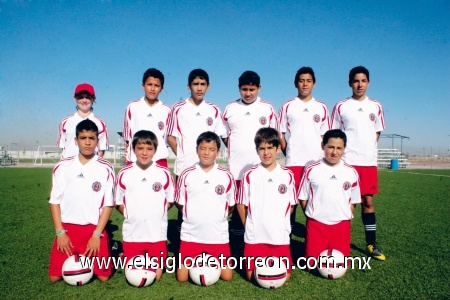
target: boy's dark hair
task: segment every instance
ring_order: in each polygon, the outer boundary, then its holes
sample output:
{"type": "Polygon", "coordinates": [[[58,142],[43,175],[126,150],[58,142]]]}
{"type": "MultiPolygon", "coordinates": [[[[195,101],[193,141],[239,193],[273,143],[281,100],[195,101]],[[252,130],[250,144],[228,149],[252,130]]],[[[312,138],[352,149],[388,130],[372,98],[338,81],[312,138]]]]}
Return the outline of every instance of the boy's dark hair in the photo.
{"type": "Polygon", "coordinates": [[[76,137],[78,137],[80,132],[85,131],[91,131],[95,132],[97,137],[98,137],[98,128],[96,124],[92,121],[88,119],[85,119],[77,124],[76,129],[76,137]]]}
{"type": "Polygon", "coordinates": [[[197,78],[205,80],[209,86],[209,77],[207,73],[207,72],[202,69],[195,69],[191,71],[188,77],[188,85],[190,86],[193,80],[194,80],[197,78]]]}
{"type": "Polygon", "coordinates": [[[242,74],[239,78],[239,88],[243,86],[244,85],[254,85],[258,87],[260,86],[260,77],[256,72],[252,71],[246,71],[242,73],[242,74]]]}
{"type": "Polygon", "coordinates": [[[345,133],[340,129],[331,129],[333,130],[329,130],[324,134],[323,139],[323,145],[326,145],[328,142],[330,138],[339,138],[343,140],[344,142],[344,147],[346,147],[347,142],[347,138],[345,133]]]}
{"type": "Polygon", "coordinates": [[[356,74],[362,73],[366,75],[368,81],[370,82],[369,73],[368,69],[362,66],[357,66],[350,70],[349,75],[349,84],[351,85],[356,74]]]}
{"type": "Polygon", "coordinates": [[[310,67],[301,67],[297,72],[295,76],[294,83],[296,88],[298,88],[298,83],[300,75],[305,74],[309,74],[312,76],[313,82],[314,83],[316,83],[316,80],[314,72],[312,68],[310,67]]]}
{"type": "Polygon", "coordinates": [[[271,144],[277,148],[280,144],[280,137],[278,131],[273,128],[260,128],[256,133],[254,140],[256,147],[257,150],[261,143],[266,142],[267,144],[271,144]]]}
{"type": "Polygon", "coordinates": [[[153,77],[159,79],[161,83],[161,86],[163,89],[164,85],[164,76],[162,73],[162,72],[155,68],[150,68],[146,70],[143,76],[142,83],[144,85],[146,81],[149,77],[153,77]]]}
{"type": "Polygon", "coordinates": [[[212,141],[215,141],[217,146],[217,150],[221,150],[220,149],[221,144],[219,136],[215,133],[210,131],[206,131],[206,132],[201,133],[197,139],[196,143],[197,147],[198,148],[201,143],[202,142],[204,141],[208,143],[212,141]]]}
{"type": "Polygon", "coordinates": [[[152,145],[155,149],[156,152],[158,145],[158,140],[156,136],[153,132],[146,130],[140,130],[133,135],[132,144],[133,151],[138,143],[149,145],[152,145]]]}

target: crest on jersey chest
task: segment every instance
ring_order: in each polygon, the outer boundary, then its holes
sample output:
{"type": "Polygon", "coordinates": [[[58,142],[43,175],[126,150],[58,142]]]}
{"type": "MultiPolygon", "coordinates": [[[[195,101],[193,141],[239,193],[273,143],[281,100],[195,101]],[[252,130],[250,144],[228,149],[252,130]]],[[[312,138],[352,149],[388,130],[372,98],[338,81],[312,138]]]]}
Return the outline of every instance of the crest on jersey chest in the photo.
{"type": "Polygon", "coordinates": [[[155,192],[159,192],[161,190],[162,186],[163,185],[159,182],[155,182],[152,186],[152,187],[155,192]]]}
{"type": "Polygon", "coordinates": [[[343,183],[343,188],[346,192],[349,188],[350,190],[351,184],[351,183],[347,181],[343,183]]]}
{"type": "Polygon", "coordinates": [[[315,114],[313,117],[314,122],[319,123],[321,119],[320,116],[321,115],[315,114]]]}
{"type": "Polygon", "coordinates": [[[208,117],[206,120],[207,125],[210,126],[213,124],[213,118],[212,117],[208,117]]]}
{"type": "Polygon", "coordinates": [[[96,192],[97,192],[101,190],[101,183],[97,181],[93,183],[92,186],[92,190],[96,192]]]}
{"type": "Polygon", "coordinates": [[[267,123],[267,118],[264,116],[263,116],[259,118],[259,121],[261,125],[266,125],[267,123]]]}
{"type": "Polygon", "coordinates": [[[284,184],[280,184],[278,188],[279,193],[281,194],[285,194],[287,191],[287,186],[284,184]]]}
{"type": "Polygon", "coordinates": [[[161,121],[159,121],[158,124],[158,128],[159,130],[163,130],[164,128],[164,123],[161,121]]]}
{"type": "Polygon", "coordinates": [[[216,194],[221,195],[225,192],[225,189],[223,185],[217,185],[215,188],[215,190],[216,194]]]}
{"type": "Polygon", "coordinates": [[[370,113],[369,116],[370,119],[373,123],[375,121],[375,117],[376,118],[374,113],[370,113]]]}

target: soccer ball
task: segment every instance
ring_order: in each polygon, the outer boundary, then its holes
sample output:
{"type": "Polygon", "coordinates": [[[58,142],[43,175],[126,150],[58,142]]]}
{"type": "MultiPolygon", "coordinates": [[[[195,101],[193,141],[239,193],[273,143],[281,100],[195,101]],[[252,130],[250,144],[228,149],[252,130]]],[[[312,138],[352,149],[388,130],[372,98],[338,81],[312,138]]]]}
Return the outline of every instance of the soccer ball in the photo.
{"type": "Polygon", "coordinates": [[[277,257],[265,257],[263,266],[258,266],[258,262],[256,265],[254,274],[257,281],[261,287],[270,289],[274,289],[279,287],[283,285],[287,278],[287,269],[285,264],[283,260],[277,257]]]}
{"type": "Polygon", "coordinates": [[[90,281],[93,276],[93,269],[87,265],[87,261],[85,256],[76,254],[71,256],[67,258],[63,264],[62,269],[62,276],[65,282],[69,284],[69,285],[80,286],[90,281]]]}
{"type": "Polygon", "coordinates": [[[221,273],[221,269],[218,262],[217,258],[211,255],[207,254],[202,254],[194,258],[193,263],[189,271],[189,275],[191,279],[195,284],[203,286],[208,286],[212,285],[218,281],[220,277],[221,273]]]}
{"type": "Polygon", "coordinates": [[[318,264],[318,271],[324,278],[333,279],[337,279],[343,276],[346,272],[345,256],[339,251],[335,249],[327,249],[320,253],[318,264]]]}
{"type": "Polygon", "coordinates": [[[144,255],[138,255],[128,260],[125,269],[125,276],[129,284],[138,287],[144,287],[148,286],[154,282],[156,277],[156,270],[149,267],[149,266],[144,255]]]}

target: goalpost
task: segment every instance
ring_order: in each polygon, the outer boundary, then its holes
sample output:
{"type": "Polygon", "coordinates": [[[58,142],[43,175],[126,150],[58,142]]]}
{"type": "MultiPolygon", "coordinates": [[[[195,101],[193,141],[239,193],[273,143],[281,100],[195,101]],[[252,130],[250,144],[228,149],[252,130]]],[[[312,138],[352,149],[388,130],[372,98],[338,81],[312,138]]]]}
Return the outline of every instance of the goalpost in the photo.
{"type": "Polygon", "coordinates": [[[35,155],[34,161],[34,165],[55,164],[60,160],[62,149],[57,146],[41,145],[43,146],[38,146],[38,149],[35,155]]]}

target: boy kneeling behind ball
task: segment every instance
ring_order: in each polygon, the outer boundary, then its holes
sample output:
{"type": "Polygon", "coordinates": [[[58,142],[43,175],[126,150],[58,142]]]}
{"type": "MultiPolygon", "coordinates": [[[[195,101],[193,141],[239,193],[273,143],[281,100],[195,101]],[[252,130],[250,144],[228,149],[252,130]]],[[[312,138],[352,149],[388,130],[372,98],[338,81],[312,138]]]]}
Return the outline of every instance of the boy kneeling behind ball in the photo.
{"type": "MultiPolygon", "coordinates": [[[[75,142],[79,150],[79,154],[62,160],[53,168],[52,187],[49,204],[56,235],[50,256],[50,263],[48,272],[50,281],[55,282],[62,279],[62,265],[67,258],[72,255],[82,254],[86,256],[96,256],[100,258],[110,256],[110,250],[108,246],[108,236],[105,228],[110,216],[114,205],[113,190],[115,178],[114,169],[110,163],[95,154],[98,141],[98,126],[92,121],[87,119],[80,122],[76,127],[76,133],[75,142]]],[[[110,268],[100,267],[94,263],[94,273],[100,281],[107,281],[112,273],[112,264],[110,268]]]]}

